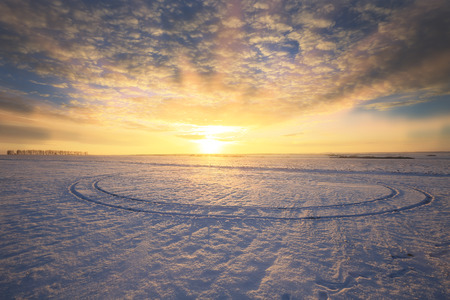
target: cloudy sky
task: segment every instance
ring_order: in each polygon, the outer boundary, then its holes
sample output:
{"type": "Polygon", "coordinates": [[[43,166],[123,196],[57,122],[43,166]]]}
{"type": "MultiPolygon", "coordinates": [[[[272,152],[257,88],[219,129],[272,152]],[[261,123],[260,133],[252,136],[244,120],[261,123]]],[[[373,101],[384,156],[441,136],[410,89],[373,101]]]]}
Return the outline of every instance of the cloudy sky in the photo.
{"type": "Polygon", "coordinates": [[[75,1],[1,0],[0,5],[0,154],[9,149],[49,149],[88,151],[92,154],[195,153],[203,152],[254,153],[367,152],[450,150],[450,2],[446,0],[394,0],[262,1],[246,0],[166,1],[126,0],[75,1]]]}

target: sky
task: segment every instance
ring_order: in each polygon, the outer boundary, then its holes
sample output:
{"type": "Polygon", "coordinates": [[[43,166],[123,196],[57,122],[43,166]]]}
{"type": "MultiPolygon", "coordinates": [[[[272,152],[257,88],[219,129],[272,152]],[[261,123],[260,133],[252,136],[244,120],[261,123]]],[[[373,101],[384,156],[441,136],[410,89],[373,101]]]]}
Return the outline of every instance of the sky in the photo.
{"type": "Polygon", "coordinates": [[[304,153],[450,151],[450,4],[449,0],[393,1],[356,0],[300,1],[209,0],[203,1],[169,1],[119,0],[79,1],[1,0],[0,5],[0,155],[8,150],[23,149],[87,151],[91,154],[267,153],[304,153]]]}

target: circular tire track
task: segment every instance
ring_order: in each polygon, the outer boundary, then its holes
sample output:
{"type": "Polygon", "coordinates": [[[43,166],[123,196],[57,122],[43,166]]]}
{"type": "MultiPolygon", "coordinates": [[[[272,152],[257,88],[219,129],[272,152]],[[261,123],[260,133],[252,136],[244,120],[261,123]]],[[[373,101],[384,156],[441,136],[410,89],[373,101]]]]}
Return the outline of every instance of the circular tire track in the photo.
{"type": "Polygon", "coordinates": [[[310,206],[294,207],[272,206],[269,207],[260,205],[261,206],[247,205],[243,206],[233,205],[207,205],[189,204],[173,202],[167,202],[130,197],[122,195],[108,191],[98,185],[103,180],[99,179],[92,182],[92,187],[98,191],[107,195],[128,200],[131,201],[144,202],[152,204],[158,204],[162,205],[175,204],[179,206],[186,206],[191,208],[198,207],[207,207],[219,209],[232,208],[260,208],[258,209],[266,208],[282,210],[292,210],[290,211],[298,210],[313,209],[321,208],[319,209],[335,208],[349,206],[353,206],[358,205],[365,204],[377,201],[386,200],[396,197],[400,194],[399,190],[389,186],[385,185],[379,185],[391,191],[388,195],[381,197],[364,201],[349,203],[326,205],[310,206]]]}
{"type": "Polygon", "coordinates": [[[112,208],[122,210],[176,217],[204,218],[225,219],[251,219],[274,220],[302,220],[346,218],[372,216],[390,213],[395,213],[416,208],[430,203],[434,200],[434,196],[418,188],[406,186],[395,187],[379,183],[375,185],[389,190],[389,194],[371,199],[356,201],[349,203],[323,205],[295,206],[291,207],[254,205],[215,205],[188,203],[182,203],[171,201],[161,201],[121,195],[104,188],[100,184],[105,178],[122,176],[120,174],[84,178],[70,185],[69,192],[77,198],[85,201],[112,208]]]}

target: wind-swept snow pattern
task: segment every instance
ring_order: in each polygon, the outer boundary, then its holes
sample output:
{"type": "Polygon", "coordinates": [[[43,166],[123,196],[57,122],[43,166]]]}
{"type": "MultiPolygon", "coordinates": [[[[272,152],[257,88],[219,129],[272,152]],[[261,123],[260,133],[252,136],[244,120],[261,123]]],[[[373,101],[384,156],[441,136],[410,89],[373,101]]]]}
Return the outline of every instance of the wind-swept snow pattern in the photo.
{"type": "Polygon", "coordinates": [[[22,298],[179,299],[417,299],[448,299],[450,295],[449,261],[450,249],[449,219],[450,181],[450,154],[436,153],[432,156],[417,152],[412,160],[331,159],[325,156],[279,155],[254,155],[238,157],[148,156],[88,157],[0,157],[0,293],[4,299],[22,298]]]}

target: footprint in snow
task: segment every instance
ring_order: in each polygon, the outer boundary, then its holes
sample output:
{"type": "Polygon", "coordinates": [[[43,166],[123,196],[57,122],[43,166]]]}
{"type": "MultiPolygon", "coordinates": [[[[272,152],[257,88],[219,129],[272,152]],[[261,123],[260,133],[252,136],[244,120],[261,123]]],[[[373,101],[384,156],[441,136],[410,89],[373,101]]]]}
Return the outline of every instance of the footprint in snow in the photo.
{"type": "Polygon", "coordinates": [[[286,293],[281,296],[281,300],[290,300],[291,298],[290,294],[286,293]]]}
{"type": "Polygon", "coordinates": [[[328,294],[326,292],[322,291],[321,290],[318,294],[318,299],[321,300],[325,300],[329,299],[328,294]]]}
{"type": "Polygon", "coordinates": [[[412,270],[412,268],[405,268],[400,270],[390,273],[392,274],[387,275],[389,276],[387,277],[394,278],[395,278],[403,276],[408,273],[408,272],[412,270]]]}
{"type": "MultiPolygon", "coordinates": [[[[450,254],[450,249],[446,248],[448,249],[444,249],[430,253],[429,256],[431,257],[438,258],[442,256],[447,255],[449,252],[450,254]]],[[[435,244],[435,247],[438,248],[446,247],[450,245],[450,242],[442,242],[444,243],[435,244]]]]}
{"type": "Polygon", "coordinates": [[[414,255],[410,253],[406,253],[406,254],[401,253],[401,254],[396,255],[392,255],[390,256],[394,259],[408,259],[414,257],[414,255]]]}

